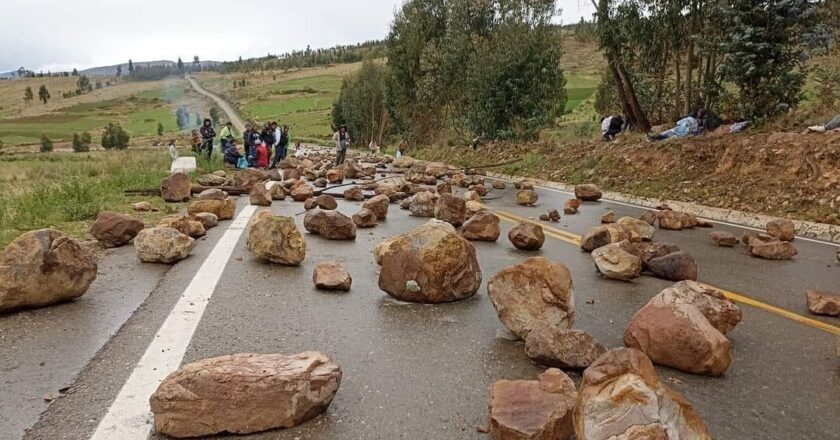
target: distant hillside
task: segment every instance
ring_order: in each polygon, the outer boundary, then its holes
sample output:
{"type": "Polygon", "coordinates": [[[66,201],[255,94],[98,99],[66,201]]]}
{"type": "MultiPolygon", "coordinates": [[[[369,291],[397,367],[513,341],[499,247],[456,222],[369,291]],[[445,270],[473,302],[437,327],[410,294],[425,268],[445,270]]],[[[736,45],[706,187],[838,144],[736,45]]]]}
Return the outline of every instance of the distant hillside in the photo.
{"type": "MultiPolygon", "coordinates": [[[[128,64],[126,63],[117,65],[96,67],[80,71],[80,73],[90,76],[115,76],[118,66],[121,66],[123,74],[128,74],[128,64]]],[[[169,60],[161,60],[157,61],[137,62],[133,63],[136,68],[155,67],[165,67],[172,68],[176,67],[177,63],[169,60]]],[[[222,63],[215,61],[201,61],[200,64],[203,70],[214,67],[222,63]]],[[[184,65],[192,66],[192,61],[184,61],[184,65]]]]}

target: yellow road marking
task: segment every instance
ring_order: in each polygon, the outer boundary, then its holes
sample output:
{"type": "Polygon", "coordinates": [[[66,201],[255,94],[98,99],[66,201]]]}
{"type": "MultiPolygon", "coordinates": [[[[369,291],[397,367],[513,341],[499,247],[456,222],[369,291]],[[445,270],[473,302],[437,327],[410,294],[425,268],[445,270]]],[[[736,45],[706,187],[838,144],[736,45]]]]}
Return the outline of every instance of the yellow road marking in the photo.
{"type": "MultiPolygon", "coordinates": [[[[772,313],[799,323],[819,329],[829,333],[840,335],[840,327],[825,323],[770,304],[765,303],[745,295],[723,289],[708,284],[702,283],[707,286],[719,290],[724,296],[733,301],[751,306],[767,312],[772,313]]],[[[576,246],[580,246],[580,236],[533,220],[504,211],[494,211],[501,218],[512,223],[526,222],[539,225],[543,228],[545,235],[558,239],[576,246]]]]}

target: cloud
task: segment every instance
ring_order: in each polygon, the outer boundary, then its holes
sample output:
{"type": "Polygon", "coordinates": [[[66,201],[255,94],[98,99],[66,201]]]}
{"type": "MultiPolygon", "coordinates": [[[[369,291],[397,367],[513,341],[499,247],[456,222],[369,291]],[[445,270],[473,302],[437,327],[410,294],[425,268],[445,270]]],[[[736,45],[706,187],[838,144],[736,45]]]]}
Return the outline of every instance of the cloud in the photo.
{"type": "MultiPolygon", "coordinates": [[[[136,61],[191,59],[195,54],[204,60],[233,60],[241,56],[245,58],[302,49],[309,45],[314,48],[385,38],[395,11],[402,3],[394,0],[237,0],[126,0],[30,0],[26,1],[6,0],[0,15],[0,41],[5,42],[0,57],[0,71],[12,70],[22,66],[36,71],[81,69],[126,62],[130,58],[136,61]]],[[[575,22],[582,16],[591,17],[592,4],[579,0],[558,0],[558,6],[564,11],[561,20],[565,23],[575,22]]]]}

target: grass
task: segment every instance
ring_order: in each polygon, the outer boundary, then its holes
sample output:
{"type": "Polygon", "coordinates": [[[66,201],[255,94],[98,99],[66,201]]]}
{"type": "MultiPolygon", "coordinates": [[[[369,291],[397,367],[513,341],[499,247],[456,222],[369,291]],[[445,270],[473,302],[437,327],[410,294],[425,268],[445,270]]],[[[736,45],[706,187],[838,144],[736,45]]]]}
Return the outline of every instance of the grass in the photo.
{"type": "MultiPolygon", "coordinates": [[[[100,151],[85,153],[20,154],[0,157],[0,184],[4,189],[0,194],[0,246],[4,246],[25,231],[43,228],[56,228],[76,237],[83,237],[98,213],[103,210],[130,213],[150,224],[155,224],[162,216],[179,211],[183,206],[179,204],[165,204],[159,197],[125,196],[124,191],[128,189],[144,189],[157,188],[161,180],[169,174],[170,159],[167,152],[162,149],[130,149],[122,151],[100,151]],[[149,201],[159,212],[134,212],[130,204],[143,200],[149,201]]],[[[222,168],[220,160],[216,157],[211,165],[199,159],[199,174],[222,168]]]]}

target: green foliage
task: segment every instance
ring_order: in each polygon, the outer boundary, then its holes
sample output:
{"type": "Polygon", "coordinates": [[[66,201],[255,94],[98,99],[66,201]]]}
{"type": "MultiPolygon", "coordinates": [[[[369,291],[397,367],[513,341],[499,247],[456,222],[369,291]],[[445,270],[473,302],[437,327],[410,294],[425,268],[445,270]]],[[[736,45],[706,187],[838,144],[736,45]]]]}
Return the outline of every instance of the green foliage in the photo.
{"type": "Polygon", "coordinates": [[[39,89],[39,99],[42,103],[46,105],[51,97],[51,96],[46,86],[47,85],[42,84],[39,89]]]}
{"type": "Polygon", "coordinates": [[[73,136],[72,143],[72,147],[74,152],[78,152],[81,150],[82,146],[81,139],[78,133],[74,133],[73,136]]]}
{"type": "Polygon", "coordinates": [[[164,132],[164,127],[162,123],[158,122],[157,127],[157,132],[158,136],[162,136],[164,132]]]}
{"type": "Polygon", "coordinates": [[[45,134],[41,134],[41,139],[40,152],[43,153],[52,152],[53,150],[53,143],[51,139],[45,134]]]}
{"type": "Polygon", "coordinates": [[[26,86],[24,93],[24,97],[23,99],[25,103],[29,104],[34,98],[34,96],[32,90],[30,86],[26,86]]]}
{"type": "Polygon", "coordinates": [[[218,124],[220,120],[220,113],[218,108],[214,106],[210,108],[209,112],[210,118],[214,126],[218,125],[218,124]]]}
{"type": "Polygon", "coordinates": [[[88,152],[90,149],[90,145],[92,141],[90,133],[86,132],[82,132],[81,138],[78,134],[74,133],[72,145],[73,151],[78,153],[81,152],[88,152]]]}
{"type": "Polygon", "coordinates": [[[82,93],[87,91],[91,91],[92,90],[92,86],[89,79],[86,75],[81,75],[77,81],[77,91],[81,91],[82,93]]]}
{"type": "Polygon", "coordinates": [[[331,115],[332,124],[335,128],[342,124],[346,124],[352,139],[360,142],[366,146],[372,139],[381,145],[387,142],[391,128],[390,120],[385,102],[386,96],[386,83],[388,76],[387,68],[370,61],[365,61],[359,71],[346,77],[343,81],[339,95],[332,108],[331,115]]]}
{"type": "MultiPolygon", "coordinates": [[[[353,45],[340,45],[329,48],[312,49],[308,46],[305,50],[295,51],[279,55],[268,54],[266,57],[243,60],[240,56],[237,62],[225,62],[213,68],[224,73],[247,72],[262,70],[283,70],[307,68],[335,64],[356,63],[366,59],[384,58],[385,54],[382,41],[368,41],[353,45]]],[[[245,85],[234,83],[234,87],[245,85]]]]}
{"type": "Polygon", "coordinates": [[[120,149],[120,150],[128,148],[130,137],[126,131],[118,124],[110,123],[104,129],[101,142],[102,147],[107,150],[114,149],[120,149]]]}
{"type": "Polygon", "coordinates": [[[539,128],[547,126],[562,109],[565,100],[563,75],[559,65],[560,39],[551,25],[556,3],[552,0],[512,0],[508,2],[446,2],[442,0],[409,0],[396,14],[387,43],[390,77],[388,93],[390,110],[398,131],[411,141],[426,143],[441,130],[454,129],[464,137],[476,134],[491,138],[530,136],[539,128]]]}
{"type": "MultiPolygon", "coordinates": [[[[181,106],[177,108],[175,114],[176,118],[176,122],[180,130],[184,130],[190,126],[190,116],[189,112],[186,107],[181,106]]],[[[200,120],[198,124],[200,126],[200,120]]]]}

